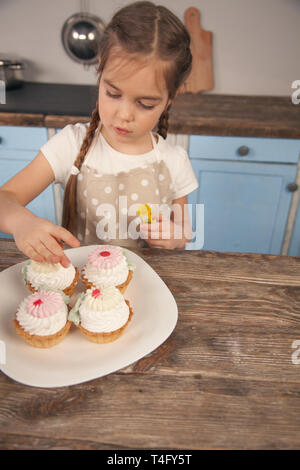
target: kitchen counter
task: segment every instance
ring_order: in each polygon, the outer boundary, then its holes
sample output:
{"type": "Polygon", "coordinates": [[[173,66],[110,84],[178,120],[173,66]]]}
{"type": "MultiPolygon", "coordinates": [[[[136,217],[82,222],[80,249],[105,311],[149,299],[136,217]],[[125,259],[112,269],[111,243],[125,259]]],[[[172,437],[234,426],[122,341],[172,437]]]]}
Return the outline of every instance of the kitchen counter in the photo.
{"type": "MultiPolygon", "coordinates": [[[[145,259],[162,278],[173,294],[178,306],[179,318],[175,329],[169,338],[155,351],[124,369],[98,379],[74,386],[50,389],[34,388],[17,383],[0,372],[0,449],[7,449],[197,449],[295,449],[300,447],[300,354],[293,347],[293,341],[300,341],[300,259],[292,257],[250,254],[222,253],[201,251],[173,251],[144,249],[134,251],[145,259]]],[[[1,239],[0,244],[0,271],[26,259],[18,250],[13,241],[1,239]]]]}
{"type": "MultiPolygon", "coordinates": [[[[300,138],[300,105],[294,105],[289,97],[224,95],[205,93],[192,94],[186,93],[177,97],[174,101],[170,111],[169,126],[169,133],[229,136],[268,137],[295,139],[300,138]]],[[[60,128],[70,123],[81,122],[88,122],[96,101],[97,89],[93,86],[53,84],[26,82],[22,88],[6,91],[6,105],[0,105],[0,125],[33,126],[39,126],[51,128],[60,128]]]]}

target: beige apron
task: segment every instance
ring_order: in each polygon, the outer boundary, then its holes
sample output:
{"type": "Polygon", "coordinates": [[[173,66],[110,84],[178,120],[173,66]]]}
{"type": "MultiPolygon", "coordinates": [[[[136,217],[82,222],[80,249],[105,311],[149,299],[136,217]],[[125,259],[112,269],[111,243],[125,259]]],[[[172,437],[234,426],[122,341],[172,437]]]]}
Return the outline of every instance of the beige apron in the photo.
{"type": "Polygon", "coordinates": [[[172,203],[172,182],[169,170],[164,161],[160,158],[158,146],[151,132],[150,134],[156,159],[153,163],[142,166],[126,172],[121,172],[115,175],[111,174],[99,174],[96,170],[83,165],[77,177],[77,206],[76,229],[75,233],[82,245],[99,244],[109,244],[118,245],[130,248],[148,246],[140,234],[139,229],[140,219],[136,211],[141,204],[148,203],[152,208],[154,215],[169,209],[172,203]]]}

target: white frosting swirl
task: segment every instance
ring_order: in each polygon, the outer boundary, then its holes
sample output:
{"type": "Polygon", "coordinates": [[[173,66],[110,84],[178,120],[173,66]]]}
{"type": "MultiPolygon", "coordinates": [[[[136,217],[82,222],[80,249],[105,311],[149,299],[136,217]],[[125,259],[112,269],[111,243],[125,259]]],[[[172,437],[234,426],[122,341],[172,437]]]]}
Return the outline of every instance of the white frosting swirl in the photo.
{"type": "Polygon", "coordinates": [[[91,282],[94,286],[99,287],[113,286],[117,286],[123,283],[127,280],[129,270],[126,258],[124,257],[121,261],[116,267],[108,269],[103,269],[99,270],[94,266],[88,263],[83,269],[83,273],[86,279],[91,282]]]}
{"type": "Polygon", "coordinates": [[[110,286],[101,290],[101,294],[96,297],[93,297],[94,289],[89,289],[86,293],[84,300],[79,309],[80,320],[82,327],[91,332],[111,332],[117,330],[127,323],[129,316],[129,308],[119,290],[112,286],[110,286]]]}
{"type": "Polygon", "coordinates": [[[16,314],[17,319],[22,328],[31,335],[46,336],[54,334],[61,330],[65,325],[67,320],[68,312],[68,308],[64,303],[61,307],[54,315],[47,317],[41,318],[32,315],[28,312],[27,305],[29,301],[31,296],[27,296],[21,303],[16,314]]]}
{"type": "Polygon", "coordinates": [[[35,289],[37,289],[42,286],[46,286],[50,288],[55,289],[63,290],[71,285],[74,279],[76,273],[75,268],[72,264],[66,268],[59,263],[54,264],[45,262],[41,263],[31,261],[27,268],[27,274],[26,278],[31,284],[35,289]]]}

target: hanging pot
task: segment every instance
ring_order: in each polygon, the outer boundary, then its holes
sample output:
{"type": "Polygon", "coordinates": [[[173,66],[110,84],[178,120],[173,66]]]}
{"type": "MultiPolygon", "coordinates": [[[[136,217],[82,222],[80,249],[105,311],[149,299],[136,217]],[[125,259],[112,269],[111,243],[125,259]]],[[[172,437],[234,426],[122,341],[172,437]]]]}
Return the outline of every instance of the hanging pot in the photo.
{"type": "Polygon", "coordinates": [[[90,65],[96,63],[98,59],[99,43],[103,33],[105,26],[102,20],[96,16],[88,13],[77,13],[67,19],[63,26],[62,33],[62,42],[65,50],[69,57],[75,61],[86,65],[90,65]]]}

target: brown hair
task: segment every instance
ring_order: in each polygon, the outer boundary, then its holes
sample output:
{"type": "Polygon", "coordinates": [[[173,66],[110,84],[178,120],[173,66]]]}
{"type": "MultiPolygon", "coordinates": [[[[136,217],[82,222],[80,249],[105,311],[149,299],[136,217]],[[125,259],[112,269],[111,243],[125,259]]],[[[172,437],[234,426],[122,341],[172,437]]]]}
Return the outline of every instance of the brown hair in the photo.
{"type": "MultiPolygon", "coordinates": [[[[178,90],[184,83],[191,70],[192,58],[190,50],[190,36],[182,22],[169,10],[163,6],[158,6],[148,1],[138,1],[120,9],[105,28],[99,47],[98,85],[112,47],[118,47],[130,55],[141,57],[157,58],[166,64],[163,71],[170,101],[174,98],[178,90]]],[[[75,224],[77,175],[71,174],[65,189],[62,226],[74,233],[75,224]]],[[[74,164],[79,170],[89,149],[100,121],[98,109],[98,103],[96,103],[86,135],[74,164]]],[[[170,104],[160,117],[156,131],[165,139],[167,135],[170,104]]]]}

